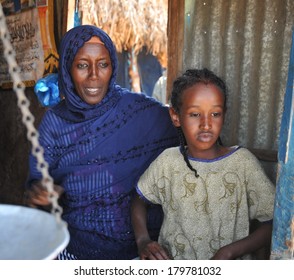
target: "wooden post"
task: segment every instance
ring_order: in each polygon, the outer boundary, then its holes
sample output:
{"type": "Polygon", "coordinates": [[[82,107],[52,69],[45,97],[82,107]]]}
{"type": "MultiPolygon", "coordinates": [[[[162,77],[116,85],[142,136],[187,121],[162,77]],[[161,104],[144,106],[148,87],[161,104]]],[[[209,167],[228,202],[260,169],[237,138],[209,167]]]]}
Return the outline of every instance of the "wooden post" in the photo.
{"type": "Polygon", "coordinates": [[[294,28],[292,34],[292,46],[290,56],[289,71],[285,97],[284,102],[284,110],[281,123],[278,156],[278,168],[276,192],[272,240],[271,259],[294,259],[293,253],[294,249],[294,86],[294,28]]]}
{"type": "MultiPolygon", "coordinates": [[[[68,26],[69,10],[68,12],[69,5],[73,2],[70,0],[64,0],[61,2],[63,3],[63,7],[62,12],[63,10],[63,15],[61,21],[61,33],[60,40],[62,36],[66,33],[68,26]],[[68,2],[70,1],[70,3],[68,2]]],[[[55,2],[59,1],[60,0],[55,0],[55,2]]]]}
{"type": "Polygon", "coordinates": [[[67,14],[67,20],[66,31],[74,27],[74,16],[76,0],[67,0],[65,4],[66,6],[67,4],[67,10],[65,10],[67,14]]]}
{"type": "Polygon", "coordinates": [[[137,56],[134,52],[134,50],[130,48],[129,50],[128,48],[128,75],[131,88],[132,91],[138,93],[142,92],[141,91],[141,87],[140,76],[138,71],[137,56]]]}
{"type": "Polygon", "coordinates": [[[166,91],[167,101],[168,101],[171,94],[172,84],[173,82],[182,70],[183,53],[184,29],[184,22],[185,4],[185,0],[169,0],[168,5],[168,26],[167,30],[168,40],[168,45],[167,78],[167,84],[166,88],[167,92],[166,91]]]}

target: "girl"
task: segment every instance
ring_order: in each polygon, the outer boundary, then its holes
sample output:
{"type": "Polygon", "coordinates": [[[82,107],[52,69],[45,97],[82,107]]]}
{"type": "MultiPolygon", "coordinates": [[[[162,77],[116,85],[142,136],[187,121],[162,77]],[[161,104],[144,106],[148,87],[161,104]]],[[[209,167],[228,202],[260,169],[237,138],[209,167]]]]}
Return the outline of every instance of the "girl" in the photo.
{"type": "Polygon", "coordinates": [[[170,113],[174,126],[178,128],[181,142],[180,147],[168,148],[154,161],[141,177],[137,185],[137,194],[134,199],[132,207],[132,220],[140,259],[251,259],[250,253],[270,244],[275,190],[273,184],[265,174],[258,161],[247,149],[238,146],[228,147],[222,146],[219,137],[223,126],[226,107],[226,87],[223,81],[212,72],[206,69],[200,70],[188,70],[173,83],[170,113]],[[158,242],[152,241],[149,236],[146,226],[146,207],[149,203],[160,204],[164,212],[164,220],[162,225],[158,242]],[[262,223],[254,232],[249,233],[250,220],[257,220],[262,223]]]}

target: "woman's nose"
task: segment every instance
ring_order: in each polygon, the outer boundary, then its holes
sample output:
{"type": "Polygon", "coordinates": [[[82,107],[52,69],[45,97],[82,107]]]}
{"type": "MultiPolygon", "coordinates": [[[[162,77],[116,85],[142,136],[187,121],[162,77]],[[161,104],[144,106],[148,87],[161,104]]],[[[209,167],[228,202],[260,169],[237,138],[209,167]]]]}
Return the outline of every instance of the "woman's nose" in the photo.
{"type": "Polygon", "coordinates": [[[89,77],[93,79],[96,79],[98,76],[98,71],[99,71],[97,67],[93,66],[90,68],[89,75],[89,77]]]}

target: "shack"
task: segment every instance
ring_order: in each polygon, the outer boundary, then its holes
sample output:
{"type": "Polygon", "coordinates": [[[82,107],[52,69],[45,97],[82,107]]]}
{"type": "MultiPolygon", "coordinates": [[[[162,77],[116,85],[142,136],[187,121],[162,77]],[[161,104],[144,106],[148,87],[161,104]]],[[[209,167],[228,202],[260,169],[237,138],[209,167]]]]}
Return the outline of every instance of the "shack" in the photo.
{"type": "MultiPolygon", "coordinates": [[[[38,78],[48,73],[56,71],[58,64],[58,45],[62,34],[73,25],[89,23],[99,25],[112,35],[120,53],[127,52],[128,73],[124,81],[129,79],[130,86],[136,89],[143,84],[137,81],[138,73],[132,71],[136,66],[137,55],[142,51],[156,58],[160,66],[167,69],[166,95],[168,100],[173,80],[183,71],[188,68],[209,68],[224,78],[229,86],[228,108],[222,139],[226,145],[239,145],[247,147],[259,158],[272,181],[277,184],[278,168],[278,152],[281,145],[280,133],[287,85],[293,85],[293,60],[290,68],[290,55],[294,22],[294,2],[290,0],[238,0],[230,1],[208,0],[175,0],[163,1],[160,6],[155,6],[155,1],[150,1],[149,6],[154,8],[153,15],[148,14],[150,21],[140,32],[138,25],[132,24],[137,28],[135,33],[130,32],[131,23],[114,21],[121,18],[113,4],[92,18],[87,7],[97,12],[99,8],[109,5],[110,1],[99,1],[100,6],[94,1],[48,0],[50,1],[1,1],[12,27],[11,33],[15,35],[15,40],[20,40],[22,30],[32,35],[30,31],[39,20],[41,42],[42,46],[32,45],[34,50],[40,48],[40,52],[31,53],[33,59],[42,52],[44,60],[41,66],[33,63],[33,69],[44,66],[42,70],[24,78],[26,82],[26,94],[31,103],[30,109],[35,117],[36,127],[46,109],[40,105],[34,93],[33,87],[38,78]],[[159,7],[163,7],[167,15],[165,34],[164,23],[157,21],[159,33],[155,33],[152,27],[157,22],[150,19],[157,14],[159,7]],[[25,22],[24,29],[19,29],[18,20],[23,17],[25,22]],[[145,37],[154,41],[138,39],[134,34],[144,34],[145,37]],[[123,33],[117,28],[123,28],[123,33]],[[26,12],[30,16],[23,16],[26,12]],[[22,3],[16,7],[16,3],[22,3]],[[103,15],[106,19],[102,20],[103,15]]],[[[0,144],[2,148],[0,155],[0,203],[15,204],[23,204],[24,184],[28,169],[28,155],[30,147],[22,121],[16,98],[4,68],[1,70],[2,76],[0,92],[1,124],[0,144]]],[[[293,216],[293,196],[288,211],[285,238],[291,239],[290,223],[293,216]]],[[[142,18],[147,15],[138,14],[129,15],[129,19],[142,18]]],[[[32,64],[27,63],[23,70],[26,75],[32,64]]],[[[294,189],[291,181],[287,188],[294,189]]],[[[135,1],[127,1],[137,7],[135,1]]],[[[283,244],[283,249],[287,251],[287,246],[283,244]]],[[[287,124],[289,119],[292,114],[288,114],[287,124]]]]}

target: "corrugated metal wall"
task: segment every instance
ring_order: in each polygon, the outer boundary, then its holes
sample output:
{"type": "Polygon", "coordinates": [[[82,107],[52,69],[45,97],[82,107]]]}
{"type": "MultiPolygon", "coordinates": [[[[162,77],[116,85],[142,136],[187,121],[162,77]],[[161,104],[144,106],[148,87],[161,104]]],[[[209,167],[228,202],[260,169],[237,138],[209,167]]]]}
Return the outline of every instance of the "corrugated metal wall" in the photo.
{"type": "Polygon", "coordinates": [[[249,148],[273,150],[278,150],[278,138],[286,84],[290,52],[292,28],[294,23],[294,0],[185,0],[185,36],[183,60],[183,69],[207,67],[225,79],[229,88],[228,99],[228,107],[222,139],[226,145],[240,144],[249,148]]]}

